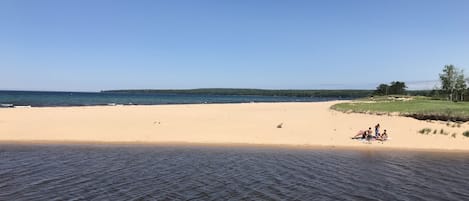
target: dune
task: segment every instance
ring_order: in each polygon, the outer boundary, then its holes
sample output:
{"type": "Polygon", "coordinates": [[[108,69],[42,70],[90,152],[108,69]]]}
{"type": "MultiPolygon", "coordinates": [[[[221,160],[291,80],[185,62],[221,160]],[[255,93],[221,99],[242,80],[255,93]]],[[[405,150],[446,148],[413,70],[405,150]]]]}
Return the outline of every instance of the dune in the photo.
{"type": "Polygon", "coordinates": [[[0,141],[7,142],[36,142],[45,141],[54,142],[147,143],[166,143],[170,142],[191,143],[226,144],[232,143],[245,144],[272,145],[331,146],[335,147],[386,148],[448,150],[460,150],[469,151],[469,138],[462,135],[464,131],[469,130],[469,123],[464,123],[457,126],[447,125],[446,122],[416,120],[412,118],[396,116],[346,113],[331,110],[330,106],[341,101],[332,101],[328,102],[298,103],[264,103],[165,105],[141,106],[100,106],[78,107],[10,108],[0,109],[0,141]],[[382,143],[374,141],[370,144],[349,139],[359,131],[372,127],[377,123],[381,124],[381,129],[387,129],[391,140],[382,143]],[[427,135],[417,132],[424,128],[429,128],[433,131],[427,135]],[[447,135],[440,134],[442,128],[447,135]],[[433,134],[434,129],[439,132],[433,134]]]}

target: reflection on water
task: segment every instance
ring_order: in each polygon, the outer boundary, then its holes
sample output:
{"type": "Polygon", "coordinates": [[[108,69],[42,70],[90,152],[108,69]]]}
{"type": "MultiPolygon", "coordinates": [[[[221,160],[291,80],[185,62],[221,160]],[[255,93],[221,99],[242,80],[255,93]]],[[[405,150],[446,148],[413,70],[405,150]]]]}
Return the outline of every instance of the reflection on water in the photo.
{"type": "Polygon", "coordinates": [[[399,151],[379,151],[316,149],[307,149],[236,147],[217,147],[157,145],[153,146],[133,145],[24,145],[0,144],[0,200],[126,200],[225,200],[229,199],[238,200],[246,199],[267,200],[455,200],[463,200],[469,198],[468,182],[469,168],[469,153],[442,153],[399,151]]]}

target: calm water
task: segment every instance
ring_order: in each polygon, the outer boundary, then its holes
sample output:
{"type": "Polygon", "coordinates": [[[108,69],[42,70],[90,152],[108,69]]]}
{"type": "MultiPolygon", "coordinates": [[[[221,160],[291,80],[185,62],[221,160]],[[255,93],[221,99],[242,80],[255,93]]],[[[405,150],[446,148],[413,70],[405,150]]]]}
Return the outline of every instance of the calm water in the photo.
{"type": "Polygon", "coordinates": [[[48,106],[78,106],[101,105],[117,104],[128,105],[147,105],[170,104],[216,103],[235,103],[258,102],[312,102],[332,100],[342,99],[340,98],[299,97],[249,96],[242,96],[238,95],[234,96],[224,95],[203,95],[181,94],[133,94],[111,93],[57,92],[42,92],[20,91],[0,91],[0,107],[23,106],[31,106],[35,107],[48,106]]]}
{"type": "Polygon", "coordinates": [[[0,144],[0,200],[469,200],[469,153],[444,153],[397,151],[378,151],[319,149],[309,149],[237,147],[212,147],[173,145],[28,145],[0,144]]]}

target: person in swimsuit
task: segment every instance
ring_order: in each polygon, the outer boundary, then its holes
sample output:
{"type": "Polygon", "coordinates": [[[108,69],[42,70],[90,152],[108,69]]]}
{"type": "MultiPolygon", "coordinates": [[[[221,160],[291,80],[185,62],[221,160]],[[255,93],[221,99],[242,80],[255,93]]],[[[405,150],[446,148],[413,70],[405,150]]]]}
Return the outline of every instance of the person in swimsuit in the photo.
{"type": "Polygon", "coordinates": [[[353,137],[351,138],[354,139],[368,139],[366,138],[372,135],[372,130],[370,126],[369,129],[365,131],[360,131],[353,137]]]}
{"type": "Polygon", "coordinates": [[[372,136],[373,132],[370,126],[367,132],[368,135],[372,136]]]}
{"type": "Polygon", "coordinates": [[[354,139],[362,139],[366,138],[367,134],[368,135],[367,131],[368,132],[367,130],[363,131],[364,130],[360,130],[354,137],[351,138],[354,139]]]}
{"type": "Polygon", "coordinates": [[[382,141],[387,140],[388,136],[387,131],[386,133],[386,129],[385,128],[383,132],[380,137],[380,138],[382,141]]]}
{"type": "Polygon", "coordinates": [[[375,127],[375,138],[379,138],[380,136],[379,130],[380,126],[379,122],[375,127]]]}
{"type": "Polygon", "coordinates": [[[372,140],[373,136],[372,137],[373,131],[372,133],[371,127],[370,127],[367,132],[367,134],[365,138],[367,141],[371,143],[370,141],[372,140]]]}

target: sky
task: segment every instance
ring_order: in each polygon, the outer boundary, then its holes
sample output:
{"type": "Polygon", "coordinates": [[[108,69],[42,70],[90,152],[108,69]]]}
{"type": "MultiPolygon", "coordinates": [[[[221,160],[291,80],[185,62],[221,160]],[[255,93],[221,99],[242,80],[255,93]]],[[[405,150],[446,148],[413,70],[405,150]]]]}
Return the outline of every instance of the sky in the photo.
{"type": "Polygon", "coordinates": [[[433,89],[444,65],[452,64],[469,72],[469,1],[465,0],[325,0],[321,1],[307,0],[211,0],[169,0],[165,1],[149,0],[40,0],[0,0],[0,90],[94,91],[116,89],[169,89],[224,88],[301,89],[374,89],[378,84],[404,80],[411,89],[433,89]]]}

